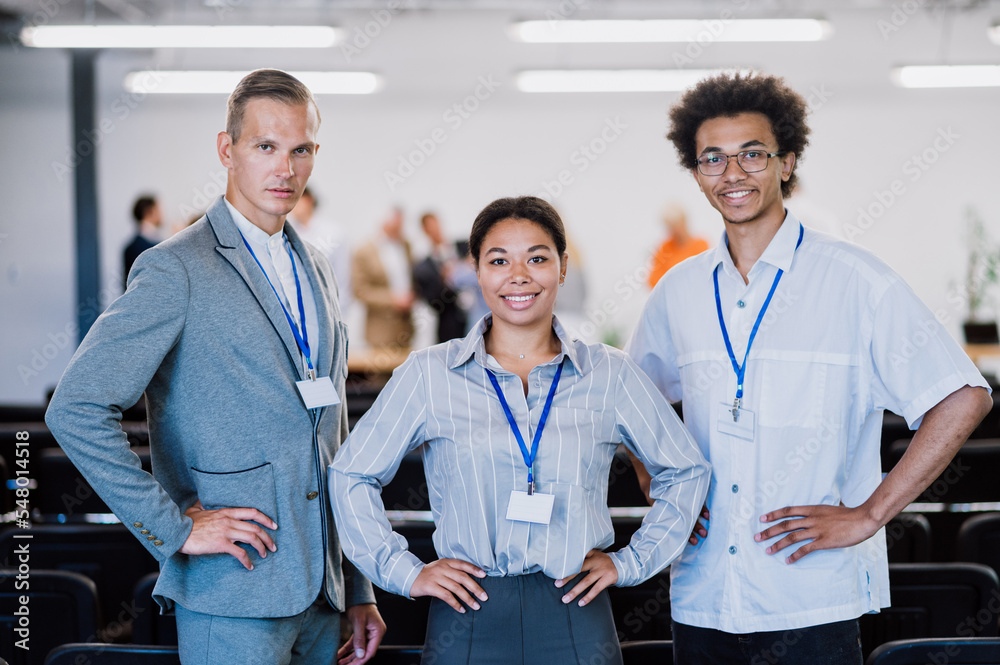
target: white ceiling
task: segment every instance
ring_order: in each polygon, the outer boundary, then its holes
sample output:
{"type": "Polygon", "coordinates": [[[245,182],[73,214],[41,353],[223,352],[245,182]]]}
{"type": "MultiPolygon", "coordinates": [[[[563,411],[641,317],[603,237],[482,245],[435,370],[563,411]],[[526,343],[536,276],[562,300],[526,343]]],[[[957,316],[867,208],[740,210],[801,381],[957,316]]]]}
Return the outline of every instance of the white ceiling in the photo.
{"type": "Polygon", "coordinates": [[[206,69],[274,66],[287,69],[370,70],[383,76],[385,99],[466,92],[479,76],[493,74],[509,82],[515,72],[526,69],[571,68],[757,67],[782,75],[798,86],[834,86],[841,96],[891,90],[887,72],[898,64],[965,63],[1000,63],[1000,47],[987,40],[986,28],[1000,20],[1000,0],[708,0],[697,2],[638,0],[291,0],[48,0],[0,0],[0,9],[15,16],[7,26],[38,23],[271,24],[328,24],[340,27],[346,38],[343,46],[320,50],[271,49],[227,51],[207,49],[116,52],[102,56],[114,71],[142,67],[206,69]],[[703,44],[524,44],[509,39],[506,28],[516,19],[561,17],[572,18],[628,17],[633,18],[697,17],[703,19],[819,16],[831,21],[835,33],[823,43],[757,44],[708,43],[703,44]]]}

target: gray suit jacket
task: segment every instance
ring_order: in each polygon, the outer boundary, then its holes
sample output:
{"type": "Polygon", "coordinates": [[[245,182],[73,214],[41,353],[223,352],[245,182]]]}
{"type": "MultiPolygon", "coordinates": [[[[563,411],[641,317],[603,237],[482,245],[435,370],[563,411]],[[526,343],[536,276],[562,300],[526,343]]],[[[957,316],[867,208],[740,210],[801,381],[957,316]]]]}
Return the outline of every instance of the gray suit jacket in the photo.
{"type": "MultiPolygon", "coordinates": [[[[202,219],[172,238],[141,254],[132,269],[127,290],[94,324],[71,361],[53,397],[45,420],[61,446],[112,510],[162,564],[154,595],[169,610],[174,601],[195,612],[232,617],[279,617],[301,613],[324,591],[330,604],[340,612],[350,605],[375,602],[370,585],[342,556],[328,499],[325,471],[348,430],[345,404],[309,411],[304,407],[294,382],[304,378],[299,352],[279,302],[244,244],[221,196],[202,219]],[[279,524],[272,536],[278,549],[263,559],[245,545],[255,569],[249,572],[230,554],[191,556],[178,553],[193,525],[183,512],[199,498],[205,508],[252,506],[279,524]],[[153,476],[143,471],[120,426],[121,411],[137,402],[146,391],[153,476]]],[[[330,375],[343,400],[348,335],[341,320],[335,278],[326,260],[288,225],[284,228],[315,293],[321,338],[312,347],[318,376],[330,375]]]]}

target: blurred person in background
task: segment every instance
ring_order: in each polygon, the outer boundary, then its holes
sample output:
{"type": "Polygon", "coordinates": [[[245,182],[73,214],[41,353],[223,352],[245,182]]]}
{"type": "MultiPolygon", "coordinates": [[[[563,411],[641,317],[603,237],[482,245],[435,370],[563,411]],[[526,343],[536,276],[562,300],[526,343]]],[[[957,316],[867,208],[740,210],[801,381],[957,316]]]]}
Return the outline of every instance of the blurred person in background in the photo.
{"type": "Polygon", "coordinates": [[[134,202],[132,214],[137,227],[136,233],[123,250],[123,272],[122,276],[123,284],[127,284],[127,279],[133,264],[141,253],[157,244],[160,239],[159,235],[162,224],[162,213],[158,202],[153,195],[145,195],[140,197],[134,202]]]}
{"type": "Polygon", "coordinates": [[[404,216],[400,208],[394,207],[383,221],[378,236],[357,248],[352,259],[352,273],[351,282],[354,295],[366,308],[365,329],[365,339],[372,348],[406,349],[411,346],[414,330],[412,313],[415,297],[413,286],[411,249],[403,234],[404,216]]]}
{"type": "Polygon", "coordinates": [[[299,201],[289,215],[289,220],[302,239],[314,245],[326,258],[332,267],[337,280],[341,310],[345,320],[353,302],[353,297],[351,285],[351,259],[349,247],[342,228],[331,220],[316,214],[319,203],[312,190],[306,187],[299,201]]]}
{"type": "Polygon", "coordinates": [[[703,252],[709,248],[708,242],[703,238],[692,236],[688,230],[686,214],[682,206],[676,203],[671,203],[665,207],[662,217],[663,223],[669,234],[666,240],[661,244],[652,258],[648,280],[649,287],[653,288],[663,275],[671,268],[685,259],[703,252]]]}
{"type": "Polygon", "coordinates": [[[414,266],[413,276],[416,291],[437,315],[436,337],[438,343],[465,335],[467,325],[466,314],[459,301],[459,296],[455,289],[454,277],[460,261],[456,244],[445,239],[439,219],[435,214],[428,212],[421,216],[421,226],[431,245],[428,255],[414,266]]]}

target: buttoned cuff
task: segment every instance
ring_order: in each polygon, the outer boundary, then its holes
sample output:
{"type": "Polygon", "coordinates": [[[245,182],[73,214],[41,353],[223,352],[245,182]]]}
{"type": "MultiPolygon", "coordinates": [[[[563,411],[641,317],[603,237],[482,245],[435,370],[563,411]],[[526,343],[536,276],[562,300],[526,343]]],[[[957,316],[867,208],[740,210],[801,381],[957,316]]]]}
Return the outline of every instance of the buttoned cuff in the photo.
{"type": "Polygon", "coordinates": [[[143,522],[140,518],[130,523],[126,523],[126,527],[144,544],[149,552],[159,561],[165,561],[178,552],[189,536],[193,527],[193,520],[186,516],[182,516],[182,521],[173,528],[161,528],[167,526],[162,524],[160,529],[153,524],[159,520],[152,518],[147,522],[143,522]]]}

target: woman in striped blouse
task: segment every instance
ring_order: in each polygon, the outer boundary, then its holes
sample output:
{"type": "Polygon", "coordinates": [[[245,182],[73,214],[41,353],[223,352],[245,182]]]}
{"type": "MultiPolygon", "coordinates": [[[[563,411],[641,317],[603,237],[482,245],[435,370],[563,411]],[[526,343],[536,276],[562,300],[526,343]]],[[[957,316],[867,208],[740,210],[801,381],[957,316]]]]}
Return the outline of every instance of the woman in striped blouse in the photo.
{"type": "Polygon", "coordinates": [[[622,663],[606,587],[636,585],[670,564],[686,544],[709,486],[709,466],[668,403],[630,359],[614,348],[570,339],[553,314],[557,291],[566,278],[565,230],[557,212],[541,198],[522,197],[494,200],[476,218],[469,241],[483,295],[491,311],[467,336],[415,352],[402,364],[340,450],[329,470],[330,493],[344,552],[361,571],[379,586],[406,597],[433,596],[422,663],[520,664],[622,663]],[[420,448],[435,526],[434,543],[439,559],[424,563],[406,549],[406,540],[391,530],[379,492],[394,476],[404,455],[420,448]],[[642,461],[651,474],[652,507],[627,548],[605,554],[614,537],[606,499],[610,465],[619,442],[642,461]]]}

